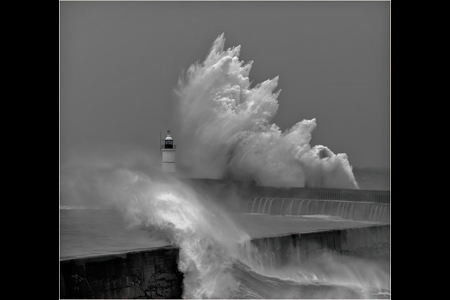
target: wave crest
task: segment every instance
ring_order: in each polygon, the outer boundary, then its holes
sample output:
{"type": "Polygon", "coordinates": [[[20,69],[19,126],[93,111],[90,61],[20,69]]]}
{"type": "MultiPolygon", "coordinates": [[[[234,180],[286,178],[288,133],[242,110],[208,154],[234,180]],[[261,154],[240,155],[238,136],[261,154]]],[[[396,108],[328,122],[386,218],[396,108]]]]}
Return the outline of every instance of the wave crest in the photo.
{"type": "Polygon", "coordinates": [[[346,154],[335,154],[328,148],[320,145],[311,147],[310,142],[312,132],[317,125],[315,119],[300,121],[291,128],[283,132],[277,125],[270,122],[277,112],[279,104],[277,98],[282,90],[276,90],[279,80],[278,76],[251,87],[249,75],[253,62],[245,63],[239,60],[241,46],[224,49],[225,37],[222,33],[214,42],[209,53],[204,61],[194,63],[180,78],[175,92],[179,100],[178,112],[182,130],[180,137],[183,145],[183,157],[180,157],[180,163],[190,170],[189,176],[196,177],[250,179],[261,185],[277,186],[342,188],[359,188],[346,154]]]}

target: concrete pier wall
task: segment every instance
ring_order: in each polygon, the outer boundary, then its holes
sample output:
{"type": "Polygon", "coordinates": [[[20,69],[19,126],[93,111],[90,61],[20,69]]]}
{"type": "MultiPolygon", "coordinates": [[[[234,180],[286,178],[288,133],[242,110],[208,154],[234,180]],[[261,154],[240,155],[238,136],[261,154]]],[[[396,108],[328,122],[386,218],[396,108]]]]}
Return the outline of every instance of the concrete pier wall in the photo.
{"type": "Polygon", "coordinates": [[[379,225],[374,226],[348,229],[316,232],[261,238],[252,240],[252,243],[260,249],[260,253],[264,253],[270,256],[264,258],[272,261],[272,263],[278,265],[287,263],[291,260],[304,261],[316,258],[324,253],[329,253],[335,255],[345,255],[377,261],[389,261],[390,257],[390,225],[379,225]]]}
{"type": "Polygon", "coordinates": [[[156,249],[137,252],[73,259],[60,261],[60,297],[64,299],[93,298],[98,299],[124,298],[128,299],[139,298],[181,298],[183,275],[177,268],[179,249],[170,247],[156,249]]]}
{"type": "MultiPolygon", "coordinates": [[[[99,299],[112,298],[182,298],[183,274],[178,271],[177,266],[179,254],[179,249],[171,247],[161,248],[128,253],[66,260],[60,262],[60,297],[72,299],[77,298],[95,298],[99,299]]],[[[271,260],[275,264],[289,263],[291,259],[303,261],[313,259],[324,253],[352,256],[377,261],[381,260],[389,262],[390,256],[390,225],[379,225],[375,226],[347,229],[260,238],[251,241],[261,252],[266,254],[265,260],[271,260]]]]}
{"type": "Polygon", "coordinates": [[[239,195],[242,200],[253,199],[256,197],[277,198],[321,199],[319,200],[336,200],[362,202],[368,202],[384,204],[390,204],[390,191],[374,190],[346,189],[316,188],[288,188],[261,186],[257,186],[251,182],[247,182],[205,179],[185,179],[184,182],[193,187],[198,189],[202,193],[208,193],[212,195],[224,198],[227,196],[239,195]]]}
{"type": "Polygon", "coordinates": [[[271,187],[255,186],[248,189],[249,196],[260,197],[293,198],[310,199],[333,200],[340,200],[355,201],[379,203],[390,204],[390,191],[357,190],[349,189],[337,189],[315,188],[279,188],[271,187]]]}

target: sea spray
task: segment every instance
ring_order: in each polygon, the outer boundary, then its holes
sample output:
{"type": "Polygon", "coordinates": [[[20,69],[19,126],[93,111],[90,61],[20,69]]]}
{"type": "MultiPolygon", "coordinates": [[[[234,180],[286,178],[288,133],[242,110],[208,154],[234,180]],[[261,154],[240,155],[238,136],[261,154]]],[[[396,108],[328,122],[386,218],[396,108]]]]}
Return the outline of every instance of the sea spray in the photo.
{"type": "Polygon", "coordinates": [[[275,239],[265,248],[257,247],[252,243],[248,234],[237,226],[227,214],[214,204],[215,199],[204,198],[188,186],[175,179],[165,179],[165,181],[153,181],[147,177],[127,171],[121,173],[121,181],[114,185],[115,204],[122,210],[132,226],[138,226],[151,232],[157,231],[180,249],[179,270],[184,273],[183,298],[323,298],[363,298],[370,297],[369,292],[389,291],[389,274],[375,263],[359,259],[338,256],[325,252],[307,260],[299,259],[298,248],[283,244],[286,238],[275,239]]]}
{"type": "Polygon", "coordinates": [[[112,207],[124,217],[128,226],[140,228],[153,237],[157,235],[180,249],[178,267],[184,274],[183,287],[183,298],[332,298],[336,296],[343,298],[365,298],[368,290],[373,289],[377,292],[389,291],[388,279],[389,275],[375,265],[358,259],[322,255],[313,260],[304,260],[298,248],[284,245],[282,239],[276,239],[265,248],[258,247],[251,241],[249,235],[236,224],[231,217],[215,204],[219,200],[200,190],[191,187],[170,176],[151,176],[133,168],[134,164],[124,164],[119,161],[109,161],[103,160],[97,164],[94,159],[83,166],[91,165],[91,169],[72,179],[70,187],[74,189],[80,188],[84,190],[84,194],[91,194],[103,200],[95,203],[96,207],[101,206],[112,207]]]}
{"type": "Polygon", "coordinates": [[[119,170],[121,180],[110,186],[108,193],[113,201],[116,208],[123,212],[130,226],[137,226],[150,232],[162,235],[180,249],[178,268],[184,275],[183,298],[216,298],[231,297],[239,285],[235,280],[231,271],[233,264],[241,255],[242,245],[250,240],[249,235],[237,228],[230,218],[216,207],[212,202],[199,196],[191,188],[175,179],[166,177],[162,180],[154,181],[141,174],[134,174],[127,170],[119,170]]]}
{"type": "Polygon", "coordinates": [[[178,116],[183,133],[179,135],[179,144],[183,144],[183,154],[178,161],[190,171],[189,176],[213,178],[230,177],[236,179],[255,180],[259,185],[297,187],[358,188],[357,184],[346,154],[335,154],[325,146],[319,145],[311,147],[310,142],[312,132],[316,126],[316,119],[300,121],[291,128],[283,132],[277,125],[270,122],[277,112],[279,91],[275,91],[278,83],[278,77],[267,80],[253,87],[249,78],[252,61],[246,64],[239,60],[240,46],[234,47],[224,50],[225,38],[223,33],[214,42],[209,53],[204,61],[195,63],[181,75],[175,92],[178,98],[178,116]]]}

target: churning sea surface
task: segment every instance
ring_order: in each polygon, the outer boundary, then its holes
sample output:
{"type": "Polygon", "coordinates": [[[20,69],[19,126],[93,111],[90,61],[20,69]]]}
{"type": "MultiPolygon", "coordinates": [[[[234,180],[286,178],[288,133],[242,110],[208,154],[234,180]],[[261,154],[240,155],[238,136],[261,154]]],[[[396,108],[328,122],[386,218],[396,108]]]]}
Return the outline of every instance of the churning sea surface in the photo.
{"type": "MultiPolygon", "coordinates": [[[[159,234],[157,229],[151,230],[130,226],[119,211],[113,209],[61,206],[60,211],[60,259],[67,259],[134,251],[171,245],[171,241],[159,234]]],[[[243,213],[229,215],[235,224],[254,238],[274,236],[293,233],[303,233],[317,231],[361,227],[380,223],[376,222],[347,220],[336,216],[322,215],[279,216],[258,214],[243,213]]]]}
{"type": "MultiPolygon", "coordinates": [[[[377,299],[390,299],[390,267],[387,263],[379,264],[359,259],[337,256],[325,256],[314,261],[302,262],[296,260],[298,253],[287,253],[292,256],[292,262],[288,264],[278,265],[269,259],[252,261],[244,258],[235,260],[225,273],[231,274],[234,281],[239,282],[237,289],[230,293],[225,291],[222,298],[260,298],[318,299],[362,299],[366,298],[377,299]]],[[[158,234],[158,230],[144,230],[129,226],[119,212],[113,209],[92,209],[77,207],[60,207],[61,226],[60,255],[62,260],[67,259],[142,250],[157,247],[172,245],[171,241],[158,234]]],[[[273,236],[296,232],[358,227],[378,223],[347,220],[338,217],[326,215],[276,216],[257,214],[235,214],[231,216],[239,228],[243,228],[253,237],[273,236]]],[[[187,294],[185,298],[221,298],[220,294],[215,293],[211,295],[199,294],[187,294]]],[[[224,259],[221,255],[218,259],[218,263],[223,263],[224,259]]],[[[230,282],[226,278],[219,281],[230,282]]]]}
{"type": "MultiPolygon", "coordinates": [[[[188,298],[256,298],[345,299],[390,299],[390,267],[388,262],[382,263],[341,256],[325,255],[310,261],[301,261],[297,259],[298,253],[287,253],[293,257],[288,264],[278,264],[268,258],[274,253],[268,253],[257,259],[233,250],[221,251],[224,244],[212,242],[207,236],[205,244],[218,258],[208,256],[204,263],[209,264],[207,279],[200,279],[199,284],[190,290],[185,287],[183,297],[188,298]],[[211,283],[211,278],[216,278],[219,284],[214,284],[209,294],[208,288],[211,283]]],[[[142,250],[174,244],[161,228],[132,226],[121,211],[113,208],[61,205],[60,210],[60,260],[100,255],[111,254],[142,250]]],[[[358,227],[380,223],[374,222],[349,220],[336,216],[322,215],[279,216],[248,213],[234,213],[227,216],[238,229],[253,238],[314,231],[358,227]]],[[[355,177],[364,176],[366,180],[359,178],[360,189],[372,189],[389,190],[389,180],[384,173],[355,172],[355,177]]],[[[201,236],[188,236],[182,241],[182,245],[188,245],[201,236]]],[[[219,224],[226,232],[227,221],[219,224]]],[[[200,261],[206,257],[191,257],[195,261],[200,261]]],[[[191,280],[187,271],[185,281],[191,280]]],[[[196,256],[195,252],[185,252],[189,255],[196,256]]],[[[201,229],[209,224],[200,224],[201,229]]],[[[193,201],[192,206],[200,205],[193,201]]],[[[199,220],[188,220],[193,223],[199,220]]]]}

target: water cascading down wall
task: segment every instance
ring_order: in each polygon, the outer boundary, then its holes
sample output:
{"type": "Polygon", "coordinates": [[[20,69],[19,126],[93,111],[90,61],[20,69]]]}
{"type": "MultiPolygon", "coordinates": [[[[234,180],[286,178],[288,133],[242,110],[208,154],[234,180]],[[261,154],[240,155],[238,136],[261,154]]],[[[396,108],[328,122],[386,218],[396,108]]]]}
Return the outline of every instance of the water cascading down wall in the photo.
{"type": "Polygon", "coordinates": [[[331,189],[293,188],[287,189],[267,187],[254,186],[244,189],[243,195],[247,200],[240,209],[248,213],[254,213],[276,215],[327,215],[336,216],[346,219],[358,221],[366,221],[386,223],[390,223],[390,191],[353,190],[331,189]]]}
{"type": "Polygon", "coordinates": [[[388,223],[390,216],[390,205],[382,203],[360,202],[336,200],[303,199],[299,198],[282,198],[260,197],[255,197],[253,200],[248,202],[248,212],[253,213],[277,215],[327,215],[338,216],[347,219],[359,221],[368,221],[388,223]]]}

